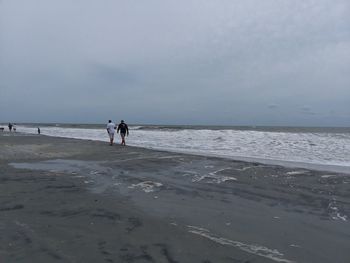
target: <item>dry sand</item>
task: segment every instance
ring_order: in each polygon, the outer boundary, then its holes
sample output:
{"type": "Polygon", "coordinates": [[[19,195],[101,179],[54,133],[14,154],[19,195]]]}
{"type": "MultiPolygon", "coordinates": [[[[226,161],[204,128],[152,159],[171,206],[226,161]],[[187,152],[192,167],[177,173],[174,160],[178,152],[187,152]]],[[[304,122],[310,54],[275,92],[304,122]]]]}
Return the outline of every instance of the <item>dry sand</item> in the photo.
{"type": "Polygon", "coordinates": [[[349,175],[235,161],[217,158],[162,152],[133,147],[110,146],[106,143],[3,132],[0,136],[0,262],[171,262],[319,262],[350,262],[350,179],[349,175]]]}

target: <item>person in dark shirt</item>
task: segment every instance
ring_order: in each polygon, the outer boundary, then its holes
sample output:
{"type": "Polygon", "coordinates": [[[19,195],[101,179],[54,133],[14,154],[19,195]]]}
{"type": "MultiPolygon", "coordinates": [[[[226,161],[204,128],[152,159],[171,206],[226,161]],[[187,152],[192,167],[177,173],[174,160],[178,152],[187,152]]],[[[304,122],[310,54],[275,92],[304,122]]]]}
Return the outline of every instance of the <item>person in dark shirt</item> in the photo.
{"type": "Polygon", "coordinates": [[[128,126],[127,125],[124,121],[125,120],[121,120],[120,125],[119,123],[117,130],[117,132],[118,134],[120,130],[120,135],[122,140],[121,145],[126,145],[125,142],[125,135],[128,136],[129,134],[128,126]]]}

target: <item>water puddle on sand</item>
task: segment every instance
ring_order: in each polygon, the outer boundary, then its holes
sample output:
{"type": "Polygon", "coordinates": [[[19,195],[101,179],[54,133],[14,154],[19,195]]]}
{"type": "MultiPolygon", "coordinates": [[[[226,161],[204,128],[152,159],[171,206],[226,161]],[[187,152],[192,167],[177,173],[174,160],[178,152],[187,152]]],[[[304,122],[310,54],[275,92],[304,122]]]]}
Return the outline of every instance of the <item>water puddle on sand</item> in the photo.
{"type": "Polygon", "coordinates": [[[81,171],[82,169],[91,168],[91,166],[95,166],[93,167],[100,166],[95,162],[91,163],[89,162],[76,160],[72,160],[54,159],[56,160],[51,160],[39,162],[31,163],[8,163],[15,168],[20,169],[39,170],[55,172],[63,172],[75,174],[81,171]]]}
{"type": "Polygon", "coordinates": [[[130,184],[129,178],[119,177],[129,172],[110,168],[104,162],[73,160],[56,159],[46,161],[31,163],[10,163],[11,166],[18,169],[23,169],[47,171],[51,173],[65,173],[69,174],[74,178],[81,178],[83,183],[87,186],[89,190],[95,193],[102,193],[108,190],[117,190],[126,194],[133,189],[137,189],[142,191],[145,193],[150,193],[160,189],[163,184],[158,182],[154,182],[149,180],[134,184],[130,184]]]}
{"type": "Polygon", "coordinates": [[[26,169],[33,170],[46,171],[54,174],[57,173],[61,173],[70,174],[74,178],[81,178],[83,183],[87,186],[89,190],[95,193],[101,193],[109,189],[113,186],[115,187],[115,183],[119,183],[118,179],[113,176],[115,172],[111,170],[111,168],[104,166],[103,162],[74,160],[57,159],[51,160],[32,163],[10,163],[11,166],[18,169],[26,169]]]}

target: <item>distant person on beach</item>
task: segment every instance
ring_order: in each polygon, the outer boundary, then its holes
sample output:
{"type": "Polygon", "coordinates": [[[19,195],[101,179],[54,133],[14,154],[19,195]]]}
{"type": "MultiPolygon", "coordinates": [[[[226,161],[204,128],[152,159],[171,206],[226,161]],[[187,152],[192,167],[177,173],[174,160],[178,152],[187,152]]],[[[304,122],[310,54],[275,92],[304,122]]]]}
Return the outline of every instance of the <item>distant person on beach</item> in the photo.
{"type": "Polygon", "coordinates": [[[40,135],[40,131],[41,133],[39,126],[37,129],[38,134],[40,135]]]}
{"type": "Polygon", "coordinates": [[[116,127],[116,125],[110,120],[109,119],[107,126],[107,130],[110,140],[110,144],[112,147],[114,139],[114,135],[116,127]]]}
{"type": "Polygon", "coordinates": [[[120,130],[121,139],[122,139],[121,145],[126,145],[125,142],[125,135],[129,136],[129,132],[127,124],[123,121],[125,120],[121,120],[120,124],[118,125],[117,134],[120,130]]]}
{"type": "Polygon", "coordinates": [[[13,128],[12,126],[14,132],[16,132],[16,124],[13,124],[13,128]]]}
{"type": "Polygon", "coordinates": [[[8,126],[10,133],[12,130],[13,125],[10,123],[9,122],[8,126]]]}

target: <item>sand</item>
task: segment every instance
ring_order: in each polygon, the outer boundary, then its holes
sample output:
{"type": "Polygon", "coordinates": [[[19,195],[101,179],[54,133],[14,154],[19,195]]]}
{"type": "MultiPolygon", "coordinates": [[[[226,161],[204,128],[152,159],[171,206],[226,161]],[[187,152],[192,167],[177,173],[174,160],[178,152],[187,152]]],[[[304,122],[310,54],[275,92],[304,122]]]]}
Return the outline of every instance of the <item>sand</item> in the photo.
{"type": "Polygon", "coordinates": [[[106,143],[16,133],[0,132],[0,262],[203,262],[350,262],[350,175],[236,161],[226,159],[173,153],[126,146],[109,146],[106,137],[106,143]]]}

